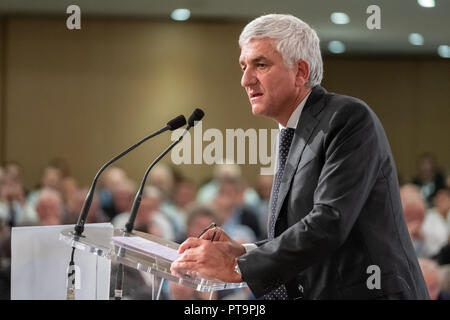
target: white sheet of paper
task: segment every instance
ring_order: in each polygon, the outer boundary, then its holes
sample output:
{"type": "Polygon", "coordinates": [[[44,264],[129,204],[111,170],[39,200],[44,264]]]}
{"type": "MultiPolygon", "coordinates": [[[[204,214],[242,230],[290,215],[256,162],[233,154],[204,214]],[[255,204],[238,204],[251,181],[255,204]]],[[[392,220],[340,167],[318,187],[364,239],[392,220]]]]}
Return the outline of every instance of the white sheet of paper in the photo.
{"type": "Polygon", "coordinates": [[[177,250],[171,248],[149,240],[139,237],[113,237],[112,240],[116,243],[127,247],[131,249],[136,249],[142,252],[157,256],[170,261],[171,263],[177,259],[181,256],[177,250]]]}

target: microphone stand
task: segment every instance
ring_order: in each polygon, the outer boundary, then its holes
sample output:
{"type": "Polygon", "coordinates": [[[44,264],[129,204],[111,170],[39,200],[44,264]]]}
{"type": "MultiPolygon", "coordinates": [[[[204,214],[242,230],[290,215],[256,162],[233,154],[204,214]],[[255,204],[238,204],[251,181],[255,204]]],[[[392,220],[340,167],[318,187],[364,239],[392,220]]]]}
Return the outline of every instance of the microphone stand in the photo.
{"type": "MultiPolygon", "coordinates": [[[[135,197],[129,219],[125,227],[124,232],[124,236],[129,236],[132,232],[137,214],[141,201],[143,192],[146,182],[149,173],[154,166],[171,150],[182,140],[185,135],[189,130],[191,126],[188,126],[185,130],[176,141],[175,141],[160,154],[151,164],[147,169],[143,178],[139,189],[135,197]]],[[[114,296],[115,300],[122,300],[123,289],[124,269],[123,264],[119,263],[116,279],[115,285],[114,296]]],[[[119,257],[123,257],[125,254],[125,248],[120,247],[118,253],[119,257]]]]}
{"type": "MultiPolygon", "coordinates": [[[[74,240],[78,241],[79,237],[83,237],[84,226],[94,195],[94,191],[98,180],[102,172],[110,165],[146,141],[168,130],[172,131],[186,124],[186,120],[183,115],[179,115],[167,123],[165,127],[139,141],[110,160],[102,166],[95,176],[84,203],[81,212],[74,230],[74,240]]],[[[75,297],[74,293],[75,273],[75,265],[74,260],[75,246],[72,247],[71,259],[69,263],[68,278],[67,299],[72,301],[75,297]]]]}
{"type": "MultiPolygon", "coordinates": [[[[176,141],[175,141],[158,156],[151,164],[147,169],[143,178],[139,189],[135,197],[129,219],[125,227],[124,234],[125,237],[130,235],[132,232],[137,214],[140,204],[142,197],[143,190],[145,186],[148,175],[151,170],[171,149],[181,141],[190,128],[196,125],[203,117],[204,113],[201,109],[197,108],[191,115],[188,120],[188,125],[185,130],[176,141]]],[[[116,280],[115,296],[115,300],[121,300],[122,296],[122,291],[124,274],[123,265],[119,264],[116,280]]],[[[126,250],[120,247],[118,252],[119,256],[123,256],[126,250]]],[[[154,292],[154,288],[152,288],[152,292],[154,292]]]]}

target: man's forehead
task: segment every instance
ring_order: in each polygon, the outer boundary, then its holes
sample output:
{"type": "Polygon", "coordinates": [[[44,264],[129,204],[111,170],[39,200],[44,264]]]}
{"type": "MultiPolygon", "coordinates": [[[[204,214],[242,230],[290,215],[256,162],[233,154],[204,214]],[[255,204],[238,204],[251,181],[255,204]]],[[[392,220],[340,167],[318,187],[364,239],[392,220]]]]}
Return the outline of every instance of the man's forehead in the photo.
{"type": "Polygon", "coordinates": [[[241,63],[247,60],[251,61],[256,60],[268,59],[272,56],[276,55],[278,52],[275,47],[272,39],[268,38],[264,38],[260,39],[252,39],[248,42],[242,46],[239,61],[241,63]]]}

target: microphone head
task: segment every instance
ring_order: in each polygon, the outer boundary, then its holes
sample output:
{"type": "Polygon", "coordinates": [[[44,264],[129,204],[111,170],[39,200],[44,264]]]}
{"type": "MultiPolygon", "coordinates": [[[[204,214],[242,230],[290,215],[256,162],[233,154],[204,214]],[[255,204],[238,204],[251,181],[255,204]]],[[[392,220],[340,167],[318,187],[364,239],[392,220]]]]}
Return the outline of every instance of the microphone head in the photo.
{"type": "Polygon", "coordinates": [[[188,120],[188,124],[190,127],[194,126],[196,121],[200,121],[203,117],[204,116],[204,112],[201,109],[197,108],[196,108],[191,115],[188,120]]]}
{"type": "Polygon", "coordinates": [[[176,130],[177,129],[185,125],[186,124],[186,120],[184,116],[182,115],[180,115],[176,117],[168,122],[167,125],[168,126],[170,131],[176,130]]]}

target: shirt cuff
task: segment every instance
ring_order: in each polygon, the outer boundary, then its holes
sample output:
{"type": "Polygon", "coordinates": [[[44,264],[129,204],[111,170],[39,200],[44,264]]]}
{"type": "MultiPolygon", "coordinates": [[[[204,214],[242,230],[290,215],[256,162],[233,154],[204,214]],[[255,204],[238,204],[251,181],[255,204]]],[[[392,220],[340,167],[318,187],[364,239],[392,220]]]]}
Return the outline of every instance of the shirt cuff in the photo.
{"type": "Polygon", "coordinates": [[[248,244],[243,244],[244,248],[245,248],[246,252],[247,253],[257,248],[257,245],[253,243],[246,243],[248,244]]]}

